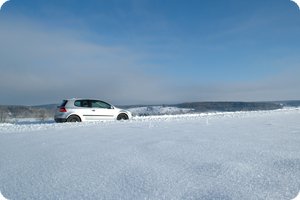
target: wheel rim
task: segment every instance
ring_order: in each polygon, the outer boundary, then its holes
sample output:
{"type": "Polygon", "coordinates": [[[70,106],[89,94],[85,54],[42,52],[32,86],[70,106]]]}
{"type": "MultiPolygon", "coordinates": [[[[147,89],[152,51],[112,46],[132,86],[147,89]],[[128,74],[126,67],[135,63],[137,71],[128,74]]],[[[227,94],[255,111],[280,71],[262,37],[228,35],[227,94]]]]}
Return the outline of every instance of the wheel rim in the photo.
{"type": "Polygon", "coordinates": [[[119,116],[118,119],[119,120],[128,120],[128,116],[124,114],[123,114],[119,116]]]}
{"type": "Polygon", "coordinates": [[[73,116],[69,118],[68,122],[80,122],[80,119],[76,118],[78,117],[73,116]]]}

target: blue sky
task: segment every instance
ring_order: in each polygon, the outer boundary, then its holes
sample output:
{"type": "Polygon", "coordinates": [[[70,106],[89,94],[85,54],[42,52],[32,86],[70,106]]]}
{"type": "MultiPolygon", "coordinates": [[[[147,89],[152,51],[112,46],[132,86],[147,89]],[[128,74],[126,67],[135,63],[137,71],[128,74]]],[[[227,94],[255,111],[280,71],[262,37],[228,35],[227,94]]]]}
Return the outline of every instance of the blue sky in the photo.
{"type": "Polygon", "coordinates": [[[118,104],[168,103],[194,101],[254,101],[300,99],[300,59],[299,55],[300,51],[300,12],[296,5],[288,0],[255,0],[251,1],[237,0],[221,0],[217,1],[199,0],[90,0],[83,1],[71,0],[28,0],[24,1],[12,0],[5,4],[0,12],[0,104],[24,104],[28,105],[58,102],[63,98],[78,97],[95,97],[118,104]]]}

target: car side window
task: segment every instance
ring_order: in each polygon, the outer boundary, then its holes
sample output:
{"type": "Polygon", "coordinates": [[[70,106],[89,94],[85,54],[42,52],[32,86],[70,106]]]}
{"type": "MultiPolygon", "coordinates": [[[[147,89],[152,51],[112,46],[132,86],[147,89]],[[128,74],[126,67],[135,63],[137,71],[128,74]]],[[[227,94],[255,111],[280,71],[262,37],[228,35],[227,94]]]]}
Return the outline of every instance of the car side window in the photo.
{"type": "Polygon", "coordinates": [[[81,101],[77,100],[74,102],[74,105],[77,107],[81,107],[81,101]]]}
{"type": "Polygon", "coordinates": [[[89,104],[88,100],[82,100],[81,103],[81,107],[90,107],[89,104]]]}
{"type": "Polygon", "coordinates": [[[92,101],[91,105],[92,105],[93,108],[98,108],[111,109],[111,105],[107,103],[100,101],[92,101]]]}
{"type": "Polygon", "coordinates": [[[78,107],[88,107],[86,108],[91,107],[89,105],[89,101],[87,100],[79,100],[75,101],[74,105],[78,107]]]}

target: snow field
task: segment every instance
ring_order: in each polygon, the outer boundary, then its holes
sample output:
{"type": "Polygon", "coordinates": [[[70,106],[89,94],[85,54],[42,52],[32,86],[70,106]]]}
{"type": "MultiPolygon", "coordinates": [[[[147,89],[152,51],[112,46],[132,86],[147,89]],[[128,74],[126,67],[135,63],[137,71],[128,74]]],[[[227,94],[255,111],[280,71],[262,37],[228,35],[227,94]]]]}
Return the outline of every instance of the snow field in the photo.
{"type": "Polygon", "coordinates": [[[0,190],[5,197],[12,200],[17,199],[208,199],[292,199],[297,195],[300,189],[300,109],[287,109],[285,110],[250,112],[197,114],[165,116],[137,117],[127,122],[104,122],[69,124],[22,124],[16,125],[8,124],[0,125],[0,190]]]}

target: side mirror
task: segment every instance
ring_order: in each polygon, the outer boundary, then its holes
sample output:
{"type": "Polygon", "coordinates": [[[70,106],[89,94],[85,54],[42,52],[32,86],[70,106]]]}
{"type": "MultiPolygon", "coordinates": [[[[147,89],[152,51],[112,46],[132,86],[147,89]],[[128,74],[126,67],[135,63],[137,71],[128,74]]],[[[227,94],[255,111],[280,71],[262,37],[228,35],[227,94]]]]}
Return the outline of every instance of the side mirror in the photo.
{"type": "Polygon", "coordinates": [[[110,109],[114,109],[114,105],[113,107],[112,104],[110,109]]]}

